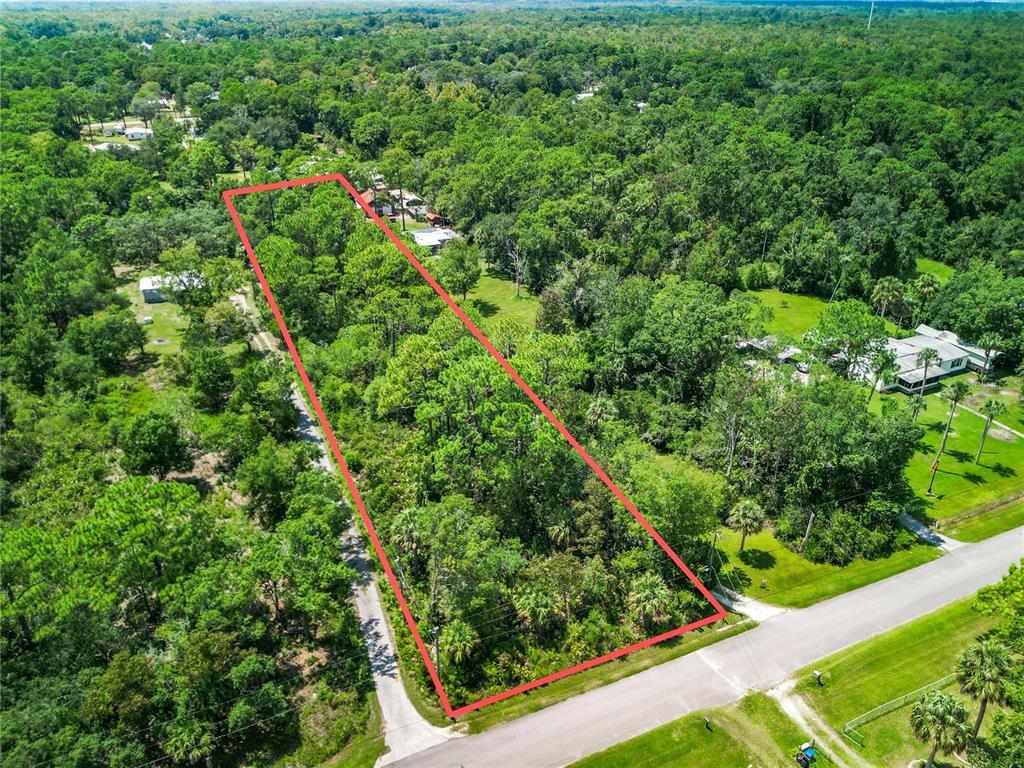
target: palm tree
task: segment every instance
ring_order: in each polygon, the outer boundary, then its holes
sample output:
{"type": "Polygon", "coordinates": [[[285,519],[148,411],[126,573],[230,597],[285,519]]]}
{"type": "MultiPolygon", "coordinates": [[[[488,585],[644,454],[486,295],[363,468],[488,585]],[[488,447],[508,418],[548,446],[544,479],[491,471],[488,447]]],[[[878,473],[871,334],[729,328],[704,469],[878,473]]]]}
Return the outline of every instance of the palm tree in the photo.
{"type": "Polygon", "coordinates": [[[1006,343],[999,334],[990,332],[981,336],[979,343],[985,352],[985,363],[981,378],[983,380],[987,379],[991,368],[991,364],[993,356],[993,352],[997,350],[1006,343]]]}
{"type": "Polygon", "coordinates": [[[671,603],[671,593],[661,576],[648,572],[638,578],[628,598],[628,602],[632,611],[640,621],[645,623],[649,620],[662,621],[671,603]]]}
{"type": "Polygon", "coordinates": [[[557,612],[557,603],[555,595],[549,591],[538,587],[530,587],[519,593],[513,601],[517,612],[524,622],[535,631],[541,630],[557,612]]]}
{"type": "Polygon", "coordinates": [[[923,305],[940,289],[941,284],[937,277],[929,273],[923,273],[918,276],[913,285],[913,290],[923,305]]]}
{"type": "Polygon", "coordinates": [[[460,664],[468,658],[479,643],[479,639],[473,628],[463,620],[456,619],[444,629],[441,635],[441,645],[447,657],[451,659],[455,664],[460,664]]]}
{"type": "Polygon", "coordinates": [[[927,410],[927,400],[923,395],[916,393],[909,397],[908,403],[912,410],[912,416],[915,423],[921,410],[927,410]]]}
{"type": "Polygon", "coordinates": [[[407,508],[399,513],[392,522],[390,540],[401,552],[414,554],[418,550],[420,542],[421,514],[419,508],[407,508]]]}
{"type": "Polygon", "coordinates": [[[756,501],[749,499],[742,499],[733,507],[728,516],[727,523],[732,529],[741,531],[741,542],[738,553],[743,553],[747,534],[761,531],[765,522],[765,513],[756,501]]]}
{"type": "Polygon", "coordinates": [[[993,421],[1007,412],[1007,406],[1001,401],[993,399],[988,399],[981,407],[981,411],[986,418],[986,422],[983,431],[974,464],[979,465],[980,459],[988,432],[993,421]]]}
{"type": "Polygon", "coordinates": [[[966,381],[956,381],[943,393],[943,397],[950,402],[950,408],[940,445],[932,466],[930,483],[926,495],[933,495],[932,491],[938,468],[939,460],[945,449],[952,420],[958,403],[968,394],[970,387],[966,381]]]}
{"type": "Polygon", "coordinates": [[[929,367],[940,359],[937,350],[928,347],[921,350],[918,354],[915,361],[917,366],[924,368],[920,391],[923,396],[927,380],[929,367]]]}
{"type": "Polygon", "coordinates": [[[886,317],[887,310],[893,306],[903,298],[904,290],[902,283],[896,278],[891,276],[881,278],[877,281],[872,292],[872,302],[882,318],[886,317]]]}
{"type": "Polygon", "coordinates": [[[1010,649],[1003,644],[987,640],[983,640],[966,649],[959,659],[956,672],[962,691],[973,699],[980,700],[980,709],[973,731],[974,739],[978,736],[986,711],[988,703],[1007,704],[1009,693],[1008,686],[1014,661],[1010,649]]]}
{"type": "Polygon", "coordinates": [[[874,376],[868,399],[869,405],[874,394],[878,387],[880,381],[887,380],[891,380],[891,377],[898,369],[895,352],[887,346],[881,349],[871,358],[870,363],[871,370],[874,376]]]}
{"type": "Polygon", "coordinates": [[[568,510],[562,509],[552,514],[546,527],[547,534],[553,543],[559,546],[565,547],[573,542],[575,538],[572,517],[568,510]]]}
{"type": "Polygon", "coordinates": [[[937,690],[933,690],[926,693],[922,699],[914,707],[911,713],[911,725],[915,737],[927,744],[932,744],[932,750],[924,768],[932,768],[936,754],[940,749],[945,756],[965,749],[971,738],[970,729],[966,722],[968,714],[965,705],[952,694],[937,690]]]}

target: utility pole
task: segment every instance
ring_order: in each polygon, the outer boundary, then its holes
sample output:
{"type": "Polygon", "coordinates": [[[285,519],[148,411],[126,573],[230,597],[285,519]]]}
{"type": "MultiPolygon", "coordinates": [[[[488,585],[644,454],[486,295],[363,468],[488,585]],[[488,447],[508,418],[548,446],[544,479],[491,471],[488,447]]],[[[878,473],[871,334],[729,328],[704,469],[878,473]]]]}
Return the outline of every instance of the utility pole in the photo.
{"type": "MultiPolygon", "coordinates": [[[[713,539],[710,545],[709,550],[708,564],[709,574],[715,572],[714,565],[714,556],[716,551],[716,547],[719,536],[719,530],[716,528],[713,539]]],[[[718,581],[716,572],[716,574],[716,584],[718,581]]]]}
{"type": "Polygon", "coordinates": [[[816,515],[816,513],[812,511],[809,518],[805,533],[798,549],[798,552],[802,554],[812,528],[816,515]]]}
{"type": "Polygon", "coordinates": [[[871,27],[876,3],[875,0],[872,0],[870,8],[869,17],[867,24],[867,31],[870,31],[871,27]]]}

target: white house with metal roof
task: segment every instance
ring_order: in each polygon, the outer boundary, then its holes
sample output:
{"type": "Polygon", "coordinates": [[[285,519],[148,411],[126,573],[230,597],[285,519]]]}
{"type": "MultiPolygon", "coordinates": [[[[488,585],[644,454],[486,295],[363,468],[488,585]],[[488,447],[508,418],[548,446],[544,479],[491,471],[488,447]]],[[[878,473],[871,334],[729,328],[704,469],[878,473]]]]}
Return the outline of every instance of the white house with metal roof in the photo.
{"type": "Polygon", "coordinates": [[[458,233],[453,230],[444,228],[435,228],[431,227],[412,231],[413,238],[416,244],[422,246],[429,248],[435,253],[448,241],[459,237],[458,233]]]}
{"type": "Polygon", "coordinates": [[[139,288],[145,304],[161,303],[169,300],[167,294],[176,291],[204,288],[205,282],[203,276],[197,271],[190,270],[174,275],[158,275],[142,277],[139,282],[139,288]]]}
{"type": "Polygon", "coordinates": [[[926,369],[917,362],[918,355],[926,348],[934,349],[939,358],[927,367],[927,379],[924,383],[925,390],[936,385],[944,377],[970,370],[985,371],[998,352],[992,349],[986,357],[986,351],[961,339],[955,333],[939,330],[923,324],[915,328],[915,335],[902,339],[888,338],[888,347],[894,353],[898,370],[890,383],[880,385],[883,390],[898,390],[908,394],[920,392],[926,369]]]}

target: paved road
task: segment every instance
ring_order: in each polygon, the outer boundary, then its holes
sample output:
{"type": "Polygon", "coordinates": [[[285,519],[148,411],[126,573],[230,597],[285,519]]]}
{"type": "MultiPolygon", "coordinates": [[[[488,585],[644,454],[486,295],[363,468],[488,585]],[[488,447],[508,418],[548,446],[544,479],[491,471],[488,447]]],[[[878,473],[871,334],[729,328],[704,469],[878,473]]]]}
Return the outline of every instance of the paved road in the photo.
{"type": "MultiPolygon", "coordinates": [[[[722,705],[740,699],[749,689],[770,690],[799,669],[854,644],[936,610],[1000,579],[1011,564],[1024,557],[1024,528],[979,543],[965,545],[929,563],[805,609],[786,612],[767,619],[755,629],[477,735],[450,741],[393,764],[397,766],[483,768],[556,768],[640,734],[696,710],[722,705]]],[[[909,654],[927,649],[908,649],[909,654]]]]}
{"type": "MultiPolygon", "coordinates": [[[[376,764],[382,766],[442,743],[460,734],[453,730],[437,728],[420,716],[409,699],[400,678],[394,641],[382,605],[372,566],[363,540],[359,534],[353,517],[352,525],[341,544],[346,561],[358,574],[353,590],[355,607],[369,656],[379,705],[381,709],[387,751],[376,764]]],[[[332,474],[336,471],[323,436],[298,385],[293,382],[291,398],[300,418],[298,430],[301,438],[317,445],[320,450],[318,465],[332,474]]],[[[267,331],[257,331],[252,334],[254,348],[265,354],[282,354],[275,337],[267,331]]],[[[239,293],[234,299],[236,306],[251,316],[256,317],[246,296],[239,293]]]]}

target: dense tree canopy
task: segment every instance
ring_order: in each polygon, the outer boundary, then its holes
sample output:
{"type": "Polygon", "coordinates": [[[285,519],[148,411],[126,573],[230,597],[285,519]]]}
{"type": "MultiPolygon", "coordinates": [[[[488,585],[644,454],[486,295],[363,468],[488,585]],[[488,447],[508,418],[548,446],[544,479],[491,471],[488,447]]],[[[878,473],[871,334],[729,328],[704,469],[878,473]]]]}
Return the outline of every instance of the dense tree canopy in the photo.
{"type": "MultiPolygon", "coordinates": [[[[350,520],[337,488],[298,436],[290,369],[249,342],[253,320],[239,310],[241,291],[255,287],[219,192],[228,187],[342,171],[362,190],[376,179],[420,196],[462,234],[435,257],[418,248],[417,256],[681,555],[697,568],[722,523],[750,533],[763,523],[808,558],[836,563],[886,554],[909,543],[897,520],[909,497],[902,471],[922,435],[910,407],[873,408],[856,370],[885,377],[885,321],[934,324],[992,350],[1012,369],[1024,360],[1024,34],[1015,9],[887,7],[868,33],[861,8],[779,6],[539,9],[157,8],[4,9],[0,131],[2,449],[2,745],[6,764],[76,765],[320,763],[361,732],[369,713],[367,665],[347,596],[352,575],[335,546],[350,520]],[[803,383],[779,366],[752,365],[738,347],[764,335],[764,314],[745,289],[774,287],[830,300],[804,345],[820,362],[803,383]],[[467,300],[483,271],[541,297],[537,327],[478,312],[467,300]],[[135,286],[141,273],[200,277],[169,284],[174,333],[146,324],[135,286]],[[131,121],[153,129],[143,142],[102,135],[131,121]],[[945,284],[917,269],[922,257],[957,268],[945,284]]],[[[453,702],[468,702],[702,616],[707,608],[660,549],[339,187],[329,184],[244,198],[244,224],[373,514],[453,702]]],[[[1020,723],[993,717],[994,742],[1011,751],[1020,723]]]]}

